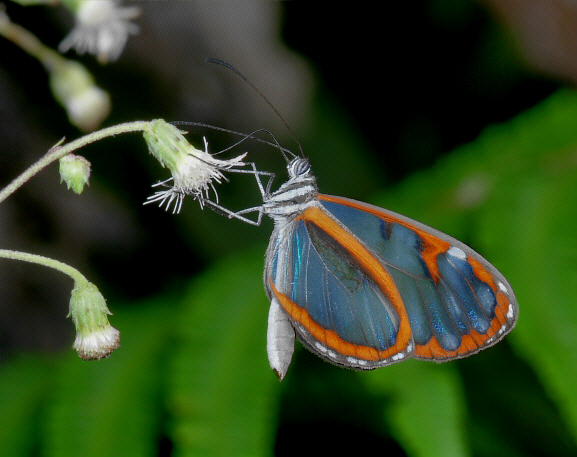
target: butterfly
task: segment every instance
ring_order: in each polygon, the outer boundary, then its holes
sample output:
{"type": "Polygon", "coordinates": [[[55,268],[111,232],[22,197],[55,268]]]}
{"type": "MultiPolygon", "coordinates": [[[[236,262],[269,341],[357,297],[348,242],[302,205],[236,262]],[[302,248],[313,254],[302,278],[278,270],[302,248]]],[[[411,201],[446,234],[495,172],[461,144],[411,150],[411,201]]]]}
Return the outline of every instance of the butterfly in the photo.
{"type": "Polygon", "coordinates": [[[227,215],[259,226],[264,214],[274,219],[274,229],[265,255],[264,286],[270,304],[267,335],[267,352],[270,365],[281,381],[288,370],[294,350],[295,338],[316,355],[337,366],[360,370],[371,370],[410,358],[442,362],[471,355],[496,343],[513,328],[518,317],[518,304],[509,283],[490,263],[466,245],[451,237],[414,220],[378,207],[346,198],[320,194],[307,159],[295,156],[287,164],[289,179],[274,192],[270,191],[272,178],[264,188],[259,173],[254,173],[263,199],[262,205],[234,213],[225,209],[227,215]],[[259,213],[256,221],[248,219],[243,215],[255,211],[259,213]]]}
{"type": "MultiPolygon", "coordinates": [[[[445,234],[394,212],[350,199],[320,194],[308,160],[281,147],[271,133],[275,144],[286,160],[289,179],[274,192],[270,191],[274,174],[258,171],[254,163],[247,164],[253,169],[244,171],[254,175],[263,200],[262,205],[235,212],[229,210],[207,199],[204,203],[220,214],[259,226],[265,214],[273,219],[274,227],[265,256],[264,287],[270,303],[267,333],[267,353],[270,366],[281,381],[288,370],[294,350],[295,338],[316,355],[335,365],[358,370],[370,370],[411,358],[442,362],[471,355],[498,342],[514,327],[518,317],[518,304],[509,283],[491,264],[468,246],[445,234]],[[257,211],[256,221],[244,216],[257,211]],[[268,176],[266,187],[261,183],[261,176],[268,176]]],[[[252,87],[272,109],[300,145],[288,124],[272,104],[249,80],[230,64],[216,59],[206,59],[232,71],[252,87]]]]}

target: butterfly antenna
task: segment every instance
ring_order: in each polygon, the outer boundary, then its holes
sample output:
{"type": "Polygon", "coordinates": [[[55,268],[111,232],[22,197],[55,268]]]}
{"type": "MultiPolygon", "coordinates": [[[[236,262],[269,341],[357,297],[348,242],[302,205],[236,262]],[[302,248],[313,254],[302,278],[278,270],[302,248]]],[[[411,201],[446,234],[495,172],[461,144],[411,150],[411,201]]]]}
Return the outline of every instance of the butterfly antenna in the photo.
{"type": "Polygon", "coordinates": [[[293,156],[293,158],[296,157],[292,152],[285,149],[281,147],[278,141],[270,131],[266,129],[258,129],[246,135],[235,143],[228,147],[218,152],[218,154],[225,152],[234,148],[238,146],[249,139],[259,139],[253,135],[261,132],[266,133],[272,137],[273,143],[268,141],[264,140],[265,144],[272,146],[277,148],[283,156],[286,161],[289,162],[286,153],[287,152],[293,156]]]}
{"type": "Polygon", "coordinates": [[[219,127],[204,123],[188,121],[171,121],[171,125],[185,125],[206,128],[231,134],[243,137],[243,138],[232,145],[224,149],[213,154],[214,155],[220,154],[234,148],[243,142],[249,139],[254,140],[272,147],[276,147],[281,153],[287,162],[289,162],[286,154],[288,153],[294,158],[296,157],[293,152],[281,146],[277,140],[271,132],[265,129],[258,129],[248,134],[242,133],[221,127],[219,127]],[[273,142],[271,142],[255,136],[254,135],[260,132],[264,132],[271,136],[273,142]]]}
{"type": "Polygon", "coordinates": [[[244,80],[256,93],[265,101],[284,124],[288,130],[295,141],[302,156],[304,157],[304,153],[300,144],[296,136],[291,128],[287,122],[280,113],[262,92],[253,84],[239,71],[234,67],[226,62],[217,59],[209,58],[205,60],[206,62],[220,65],[234,72],[238,76],[244,80]]]}

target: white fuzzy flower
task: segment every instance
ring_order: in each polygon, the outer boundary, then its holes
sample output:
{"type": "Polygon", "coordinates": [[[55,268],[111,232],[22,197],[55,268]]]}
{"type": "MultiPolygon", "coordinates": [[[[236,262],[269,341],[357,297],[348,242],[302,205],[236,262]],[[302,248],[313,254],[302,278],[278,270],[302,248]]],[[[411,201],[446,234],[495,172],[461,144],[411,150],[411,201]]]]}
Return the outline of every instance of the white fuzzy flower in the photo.
{"type": "Polygon", "coordinates": [[[74,28],[59,45],[59,51],[64,53],[73,47],[80,54],[89,53],[97,56],[99,61],[103,63],[116,60],[120,56],[129,36],[138,33],[139,27],[129,21],[140,15],[140,9],[136,7],[120,7],[118,1],[112,0],[82,0],[76,12],[76,23],[74,28]]]}
{"type": "Polygon", "coordinates": [[[109,325],[103,328],[97,329],[85,335],[77,334],[73,347],[78,353],[83,360],[98,360],[109,356],[119,345],[119,331],[111,326],[109,325]]]}
{"type": "Polygon", "coordinates": [[[107,307],[105,299],[95,285],[87,281],[76,281],[71,295],[69,316],[71,316],[76,328],[77,334],[73,347],[83,360],[97,360],[109,356],[119,345],[119,331],[109,325],[107,316],[111,314],[107,307]]]}
{"type": "Polygon", "coordinates": [[[173,213],[178,213],[181,209],[183,200],[186,195],[190,195],[199,202],[202,209],[204,205],[204,201],[209,199],[209,190],[212,189],[218,203],[218,195],[214,186],[213,181],[219,184],[226,179],[222,172],[234,168],[240,168],[246,165],[243,161],[246,153],[229,160],[223,160],[215,159],[208,151],[208,142],[204,139],[205,151],[199,150],[190,145],[180,130],[162,120],[151,121],[152,127],[144,133],[150,151],[162,165],[167,167],[171,171],[172,177],[165,181],[156,184],[152,187],[163,186],[168,186],[168,182],[172,181],[172,186],[163,191],[158,191],[147,199],[146,204],[160,201],[160,206],[166,203],[166,211],[174,201],[173,213]]]}

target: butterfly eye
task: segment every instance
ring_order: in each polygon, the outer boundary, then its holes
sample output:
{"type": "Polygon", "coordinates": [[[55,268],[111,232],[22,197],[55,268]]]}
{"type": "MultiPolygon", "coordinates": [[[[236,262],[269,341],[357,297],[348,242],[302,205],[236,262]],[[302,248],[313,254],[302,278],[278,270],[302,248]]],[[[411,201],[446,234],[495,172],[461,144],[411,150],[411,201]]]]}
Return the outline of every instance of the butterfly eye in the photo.
{"type": "Polygon", "coordinates": [[[289,174],[291,178],[303,176],[307,174],[310,170],[310,166],[309,161],[305,159],[298,158],[293,160],[289,166],[289,174]]]}

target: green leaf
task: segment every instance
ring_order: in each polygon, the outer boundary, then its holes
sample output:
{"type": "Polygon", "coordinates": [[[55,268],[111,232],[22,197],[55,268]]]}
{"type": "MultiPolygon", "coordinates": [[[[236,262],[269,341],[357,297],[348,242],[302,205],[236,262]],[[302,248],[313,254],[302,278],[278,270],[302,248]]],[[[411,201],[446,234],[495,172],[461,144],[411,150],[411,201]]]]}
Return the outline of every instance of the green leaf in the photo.
{"type": "Polygon", "coordinates": [[[0,455],[13,457],[26,456],[32,455],[33,450],[38,446],[38,416],[43,399],[49,390],[53,381],[50,366],[43,358],[26,355],[20,355],[19,357],[2,364],[0,371],[0,455]]]}
{"type": "Polygon", "coordinates": [[[577,377],[577,307],[574,302],[577,289],[577,245],[575,234],[577,215],[570,207],[566,207],[562,202],[577,201],[577,172],[568,169],[566,173],[557,173],[553,176],[533,176],[516,182],[516,193],[506,198],[507,204],[499,211],[487,216],[488,220],[517,227],[516,234],[501,251],[502,261],[511,271],[510,276],[515,285],[517,297],[521,305],[520,320],[512,339],[520,355],[534,367],[549,394],[565,417],[577,442],[577,396],[575,392],[575,381],[577,377]]]}
{"type": "Polygon", "coordinates": [[[396,438],[408,455],[416,457],[443,457],[448,456],[457,457],[470,455],[466,438],[464,398],[458,373],[453,365],[448,364],[440,365],[425,363],[421,361],[408,361],[369,373],[361,373],[371,393],[381,396],[387,396],[391,398],[390,404],[383,413],[383,427],[390,426],[392,435],[396,438]]]}
{"type": "Polygon", "coordinates": [[[533,367],[548,396],[553,399],[577,442],[577,396],[574,385],[577,375],[577,307],[574,300],[577,287],[577,239],[575,235],[577,190],[577,94],[572,91],[561,91],[544,102],[509,122],[489,128],[474,142],[457,149],[430,171],[415,174],[378,201],[380,205],[422,221],[446,232],[470,245],[497,267],[509,279],[520,305],[519,322],[506,341],[512,343],[518,355],[533,367]]]}
{"type": "Polygon", "coordinates": [[[266,330],[268,307],[261,282],[264,246],[256,250],[243,252],[215,266],[196,280],[186,295],[183,311],[179,318],[178,346],[172,361],[169,377],[169,406],[173,418],[170,430],[175,456],[249,456],[272,455],[280,384],[268,365],[266,353],[266,330]]]}

